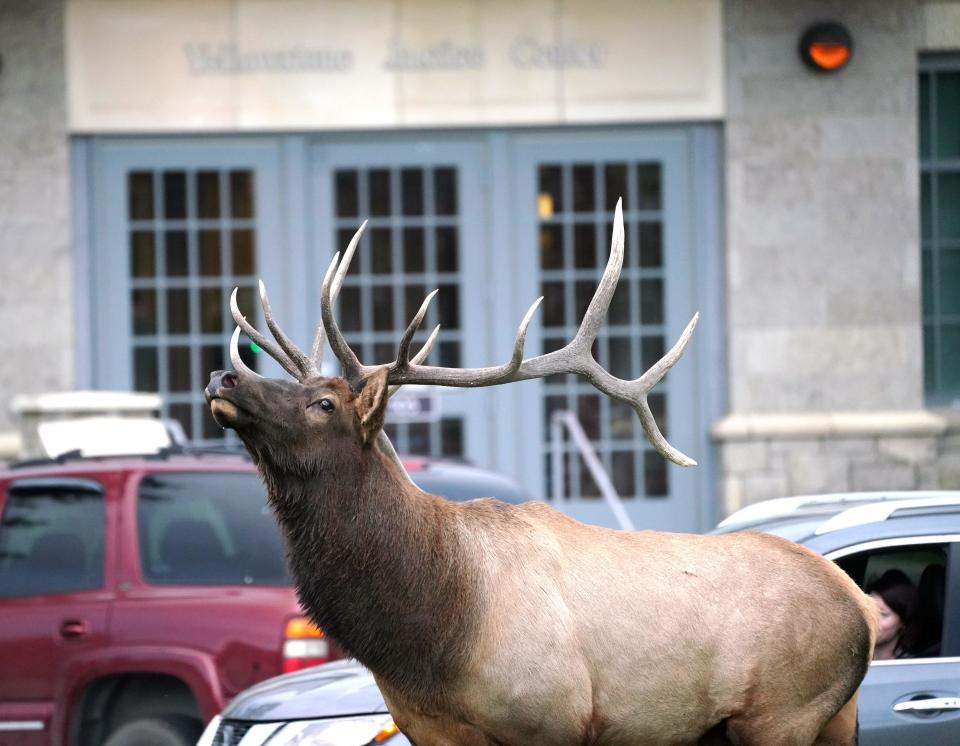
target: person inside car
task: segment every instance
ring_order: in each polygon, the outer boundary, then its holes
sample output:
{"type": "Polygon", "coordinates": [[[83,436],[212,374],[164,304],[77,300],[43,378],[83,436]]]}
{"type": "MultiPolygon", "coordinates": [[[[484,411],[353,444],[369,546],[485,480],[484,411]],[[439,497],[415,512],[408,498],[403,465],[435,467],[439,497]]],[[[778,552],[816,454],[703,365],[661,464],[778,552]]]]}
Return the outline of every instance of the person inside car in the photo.
{"type": "Polygon", "coordinates": [[[916,624],[917,590],[905,573],[896,569],[890,569],[868,584],[865,590],[875,601],[880,612],[880,621],[873,660],[885,660],[912,656],[917,634],[916,624]]]}

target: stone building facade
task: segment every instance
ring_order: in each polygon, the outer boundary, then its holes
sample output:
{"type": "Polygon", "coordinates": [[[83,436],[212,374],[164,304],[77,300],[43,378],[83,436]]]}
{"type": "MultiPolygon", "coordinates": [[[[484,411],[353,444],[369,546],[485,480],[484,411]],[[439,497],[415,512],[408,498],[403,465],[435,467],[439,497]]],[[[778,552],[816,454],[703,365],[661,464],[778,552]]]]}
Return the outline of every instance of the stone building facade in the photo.
{"type": "MultiPolygon", "coordinates": [[[[948,256],[952,240],[929,239],[920,217],[937,192],[921,192],[924,86],[942,86],[943,138],[952,137],[950,88],[960,66],[960,3],[911,0],[763,2],[759,0],[700,0],[685,4],[535,2],[509,6],[476,2],[444,3],[442,13],[397,0],[354,14],[368,34],[336,36],[320,5],[272,3],[269,13],[252,0],[176,9],[98,0],[0,0],[0,310],[7,352],[0,366],[0,448],[13,458],[18,444],[8,403],[15,395],[82,388],[172,387],[177,354],[202,367],[210,344],[193,313],[189,334],[138,335],[131,293],[193,292],[207,281],[195,264],[182,281],[134,276],[125,231],[154,231],[158,241],[168,226],[123,213],[136,178],[148,173],[157,190],[182,173],[189,195],[217,168],[221,186],[248,168],[257,179],[258,272],[282,289],[281,309],[296,334],[307,335],[316,315],[309,294],[329,238],[317,227],[331,193],[323,178],[384,167],[397,179],[446,178],[448,164],[456,164],[462,198],[477,196],[483,212],[459,223],[464,263],[473,251],[486,257],[458,272],[480,276],[512,258],[538,234],[542,253],[550,225],[583,225],[584,213],[564,216],[558,193],[548,212],[517,218],[528,180],[542,209],[555,153],[557,179],[588,178],[601,202],[623,159],[624,173],[663,175],[653,206],[634,201],[637,226],[659,224],[664,257],[654,270],[642,265],[635,276],[666,288],[660,321],[634,320],[636,336],[668,347],[696,307],[704,318],[688,356],[669,377],[664,418],[678,445],[702,462],[696,477],[648,459],[638,438],[632,452],[614,414],[570,386],[519,394],[492,393],[478,405],[447,398],[448,422],[403,430],[402,442],[415,449],[421,435],[463,446],[457,453],[517,476],[533,492],[547,490],[544,417],[560,399],[590,425],[592,408],[600,407],[593,435],[617,484],[634,484],[638,524],[703,530],[738,507],[776,496],[825,491],[960,488],[960,432],[949,314],[929,297],[960,292],[948,268],[924,258],[948,256]],[[803,67],[796,49],[802,30],[821,19],[842,22],[855,40],[852,61],[838,73],[820,75],[803,67]],[[160,373],[140,378],[130,351],[155,343],[160,373]],[[353,86],[366,79],[372,92],[353,107],[353,86]],[[429,170],[411,177],[411,153],[420,152],[429,170]],[[142,12],[143,37],[119,35],[142,12]],[[375,65],[379,45],[392,50],[394,65],[375,65]],[[498,46],[500,27],[515,31],[510,48],[498,46]],[[330,70],[311,69],[313,58],[338,61],[330,70]],[[940,78],[922,77],[933,59],[940,78]]],[[[469,327],[484,302],[503,335],[545,282],[578,298],[577,243],[569,272],[517,259],[506,285],[460,286],[462,335],[447,340],[473,365],[500,355],[498,332],[469,327]]],[[[170,413],[204,436],[198,400],[174,389],[170,413]]],[[[594,498],[591,481],[571,465],[577,503],[594,498]]],[[[205,224],[194,214],[181,227],[192,253],[205,224]]],[[[591,206],[600,237],[608,216],[591,206]]],[[[931,220],[952,221],[946,201],[931,220]]],[[[375,329],[359,331],[364,344],[380,340],[375,329]]],[[[398,232],[410,227],[399,213],[390,218],[398,232]]],[[[538,332],[538,343],[551,344],[549,325],[538,332]]],[[[216,230],[250,229],[243,219],[216,230]]],[[[394,292],[405,290],[394,266],[394,292]]],[[[634,344],[636,363],[649,353],[634,344]]]]}
{"type": "Polygon", "coordinates": [[[960,488],[957,418],[946,408],[929,408],[925,397],[921,268],[918,57],[955,48],[960,31],[956,6],[935,3],[873,2],[774,4],[731,1],[725,4],[727,51],[726,200],[729,414],[711,428],[722,453],[724,512],[770,497],[831,491],[960,488]],[[811,74],[782,53],[799,25],[814,17],[832,17],[856,29],[855,60],[843,74],[808,84],[811,74]]]}

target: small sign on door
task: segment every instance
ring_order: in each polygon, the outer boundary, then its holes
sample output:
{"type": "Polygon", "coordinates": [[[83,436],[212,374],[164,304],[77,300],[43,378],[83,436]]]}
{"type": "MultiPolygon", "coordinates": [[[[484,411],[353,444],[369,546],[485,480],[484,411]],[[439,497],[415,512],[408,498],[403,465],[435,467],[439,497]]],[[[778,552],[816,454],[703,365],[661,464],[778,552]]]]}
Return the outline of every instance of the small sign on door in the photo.
{"type": "Polygon", "coordinates": [[[432,387],[410,385],[403,387],[389,399],[387,415],[388,421],[397,423],[402,422],[434,422],[440,420],[440,398],[432,387]]]}

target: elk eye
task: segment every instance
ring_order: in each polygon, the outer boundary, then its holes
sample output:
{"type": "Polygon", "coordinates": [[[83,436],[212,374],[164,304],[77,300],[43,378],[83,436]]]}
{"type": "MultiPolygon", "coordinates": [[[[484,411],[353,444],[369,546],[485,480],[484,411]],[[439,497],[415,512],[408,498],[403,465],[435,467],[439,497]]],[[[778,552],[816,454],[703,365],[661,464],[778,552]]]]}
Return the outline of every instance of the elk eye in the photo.
{"type": "Polygon", "coordinates": [[[333,403],[329,398],[324,398],[318,401],[317,403],[324,412],[332,412],[335,408],[333,403]]]}

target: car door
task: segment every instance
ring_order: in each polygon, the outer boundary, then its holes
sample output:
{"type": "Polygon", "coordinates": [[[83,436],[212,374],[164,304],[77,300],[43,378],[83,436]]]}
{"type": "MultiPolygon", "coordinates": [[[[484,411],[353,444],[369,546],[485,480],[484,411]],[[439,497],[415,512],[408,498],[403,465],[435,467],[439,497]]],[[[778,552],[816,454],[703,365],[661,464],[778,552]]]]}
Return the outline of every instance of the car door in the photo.
{"type": "MultiPolygon", "coordinates": [[[[939,536],[889,539],[851,547],[826,555],[843,566],[860,582],[868,582],[873,573],[869,567],[881,568],[896,567],[905,571],[919,586],[923,581],[923,571],[932,564],[942,564],[946,574],[939,600],[942,605],[942,636],[938,650],[926,651],[912,657],[872,662],[862,685],[858,707],[861,746],[940,746],[960,742],[960,610],[960,551],[956,536],[939,536]]],[[[921,594],[920,603],[933,607],[937,605],[921,594]]]]}
{"type": "Polygon", "coordinates": [[[104,642],[110,597],[105,570],[106,504],[103,485],[96,480],[67,478],[30,478],[12,481],[3,493],[2,518],[0,522],[0,746],[43,746],[57,740],[50,734],[55,726],[56,702],[62,670],[104,642]]]}

